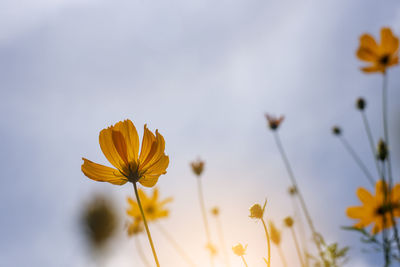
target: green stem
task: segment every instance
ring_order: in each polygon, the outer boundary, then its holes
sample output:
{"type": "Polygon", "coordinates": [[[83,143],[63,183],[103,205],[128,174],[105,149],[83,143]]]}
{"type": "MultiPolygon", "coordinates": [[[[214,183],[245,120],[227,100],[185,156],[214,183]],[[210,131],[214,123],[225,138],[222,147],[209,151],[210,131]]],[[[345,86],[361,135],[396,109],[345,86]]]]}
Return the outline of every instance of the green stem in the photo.
{"type": "Polygon", "coordinates": [[[157,267],[161,267],[160,266],[155,249],[151,236],[149,228],[147,222],[139,196],[136,183],[133,183],[133,185],[136,197],[138,204],[142,217],[145,227],[149,242],[151,246],[152,251],[157,267]]]}
{"type": "Polygon", "coordinates": [[[315,228],[309,212],[302,194],[299,188],[292,169],[281,142],[277,131],[273,131],[274,133],[275,140],[279,151],[284,162],[285,166],[287,170],[293,186],[296,188],[300,204],[309,226],[313,235],[313,240],[318,250],[318,254],[324,263],[324,259],[322,253],[322,249],[320,243],[317,239],[319,235],[316,230],[315,228]]]}
{"type": "Polygon", "coordinates": [[[168,232],[163,226],[158,223],[156,224],[159,230],[172,245],[181,257],[191,266],[196,266],[191,259],[186,253],[183,249],[177,242],[168,232]]]}
{"type": "MultiPolygon", "coordinates": [[[[198,190],[199,200],[201,208],[202,215],[203,219],[204,226],[205,228],[207,241],[210,246],[212,245],[208,221],[207,219],[207,215],[206,211],[204,198],[202,185],[201,178],[199,177],[197,178],[198,184],[198,190]]],[[[212,266],[214,266],[214,261],[212,253],[210,251],[211,265],[212,266]]]]}
{"type": "Polygon", "coordinates": [[[249,267],[248,266],[243,255],[241,257],[245,266],[245,267],[249,267]]]}
{"type": "Polygon", "coordinates": [[[268,258],[267,263],[268,267],[272,266],[271,265],[271,249],[269,233],[265,222],[263,218],[261,218],[261,220],[263,224],[266,236],[268,248],[268,252],[267,256],[268,258]]]}
{"type": "Polygon", "coordinates": [[[295,233],[294,227],[292,227],[294,226],[290,227],[292,235],[295,245],[296,249],[299,259],[300,262],[302,267],[305,267],[305,265],[302,255],[300,247],[295,233]]]}
{"type": "Polygon", "coordinates": [[[134,238],[137,250],[139,255],[143,262],[147,267],[151,267],[151,266],[147,258],[144,253],[141,245],[140,242],[138,235],[135,235],[134,238]]]}
{"type": "Polygon", "coordinates": [[[292,199],[292,203],[294,211],[294,215],[295,221],[297,221],[296,225],[298,226],[298,229],[301,242],[302,253],[305,259],[305,266],[309,266],[309,261],[307,244],[305,236],[305,233],[303,221],[300,215],[297,211],[297,205],[298,205],[296,201],[295,202],[293,197],[292,199]]]}

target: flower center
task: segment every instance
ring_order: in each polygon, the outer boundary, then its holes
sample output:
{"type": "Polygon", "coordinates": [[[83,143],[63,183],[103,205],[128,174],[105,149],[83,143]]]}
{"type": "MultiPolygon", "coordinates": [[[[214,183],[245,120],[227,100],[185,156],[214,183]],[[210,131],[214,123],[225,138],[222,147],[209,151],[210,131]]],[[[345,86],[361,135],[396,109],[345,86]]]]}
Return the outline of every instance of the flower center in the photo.
{"type": "Polygon", "coordinates": [[[389,212],[393,211],[394,209],[399,208],[399,204],[395,203],[387,203],[385,204],[380,206],[376,209],[375,213],[380,216],[382,216],[389,212]]]}
{"type": "Polygon", "coordinates": [[[389,63],[390,55],[386,54],[387,55],[382,55],[384,56],[380,57],[379,62],[383,65],[387,65],[389,63]]]}
{"type": "Polygon", "coordinates": [[[155,212],[155,208],[152,206],[148,206],[146,209],[146,213],[151,214],[153,214],[155,212]]]}

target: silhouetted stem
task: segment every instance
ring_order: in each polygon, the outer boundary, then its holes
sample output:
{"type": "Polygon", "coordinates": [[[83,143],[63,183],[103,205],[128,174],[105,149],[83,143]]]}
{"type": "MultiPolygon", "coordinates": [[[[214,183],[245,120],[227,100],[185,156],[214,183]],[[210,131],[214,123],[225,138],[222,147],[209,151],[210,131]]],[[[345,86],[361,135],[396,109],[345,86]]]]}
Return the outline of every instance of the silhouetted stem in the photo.
{"type": "Polygon", "coordinates": [[[305,267],[305,264],[303,259],[301,250],[299,244],[299,243],[296,236],[294,227],[293,226],[291,227],[290,228],[295,245],[296,249],[299,259],[300,262],[302,267],[305,267]]]}
{"type": "Polygon", "coordinates": [[[138,192],[136,183],[133,183],[133,185],[136,197],[138,204],[142,217],[145,227],[149,242],[151,246],[152,251],[157,267],[161,267],[160,266],[155,249],[148,226],[140,199],[138,192]]]}
{"type": "Polygon", "coordinates": [[[282,250],[281,246],[279,245],[277,246],[278,248],[279,253],[283,266],[286,267],[288,266],[286,260],[286,259],[282,250]]]}
{"type": "MultiPolygon", "coordinates": [[[[302,218],[301,217],[298,213],[297,210],[297,203],[292,197],[292,203],[294,211],[294,216],[296,223],[297,221],[296,226],[298,226],[298,229],[301,241],[301,245],[302,251],[300,250],[302,255],[304,255],[305,261],[305,265],[303,266],[309,266],[308,261],[309,263],[308,257],[308,253],[307,244],[305,238],[305,232],[302,218]]],[[[293,231],[295,231],[294,228],[293,231]]]]}
{"type": "Polygon", "coordinates": [[[266,236],[268,248],[267,252],[268,250],[267,259],[268,257],[267,263],[268,267],[272,266],[271,265],[271,249],[269,233],[265,222],[263,218],[261,218],[261,220],[263,224],[266,236]]]}
{"type": "Polygon", "coordinates": [[[156,224],[159,230],[171,244],[178,253],[188,264],[192,266],[196,266],[194,263],[191,259],[183,249],[177,242],[173,237],[173,236],[169,234],[167,230],[158,223],[156,224]]]}
{"type": "Polygon", "coordinates": [[[137,250],[138,253],[143,262],[147,267],[151,267],[151,265],[148,260],[144,253],[141,245],[140,242],[138,235],[135,235],[134,238],[137,250]]]}
{"type": "Polygon", "coordinates": [[[365,165],[352,147],[343,136],[339,136],[339,138],[343,145],[347,151],[352,157],[357,164],[363,172],[371,185],[374,187],[375,183],[375,180],[365,165]]]}
{"type": "Polygon", "coordinates": [[[316,246],[318,250],[318,254],[324,263],[324,259],[322,255],[322,249],[320,244],[318,240],[317,239],[318,234],[315,228],[312,220],[308,210],[304,199],[296,180],[290,164],[288,159],[284,150],[277,131],[273,131],[276,143],[279,151],[283,160],[293,186],[296,188],[300,204],[309,226],[313,235],[313,239],[316,246]]]}
{"type": "Polygon", "coordinates": [[[248,266],[243,255],[241,257],[243,262],[245,266],[245,267],[249,267],[248,266]]]}
{"type": "Polygon", "coordinates": [[[378,162],[376,149],[375,146],[376,146],[374,140],[370,126],[368,120],[366,113],[363,109],[361,112],[361,113],[364,125],[366,131],[370,146],[373,157],[376,167],[378,175],[379,177],[381,174],[381,173],[378,162]]]}
{"type": "MultiPolygon", "coordinates": [[[[201,178],[199,177],[197,178],[198,184],[198,192],[201,209],[203,220],[204,225],[206,234],[207,241],[210,246],[212,245],[211,240],[211,239],[207,217],[203,192],[201,178]]],[[[212,266],[214,266],[214,261],[212,253],[210,252],[211,267],[212,266]]]]}
{"type": "Polygon", "coordinates": [[[223,231],[221,221],[219,217],[220,216],[216,216],[216,222],[219,236],[221,249],[223,250],[226,266],[229,267],[230,265],[229,259],[225,243],[223,231]]]}

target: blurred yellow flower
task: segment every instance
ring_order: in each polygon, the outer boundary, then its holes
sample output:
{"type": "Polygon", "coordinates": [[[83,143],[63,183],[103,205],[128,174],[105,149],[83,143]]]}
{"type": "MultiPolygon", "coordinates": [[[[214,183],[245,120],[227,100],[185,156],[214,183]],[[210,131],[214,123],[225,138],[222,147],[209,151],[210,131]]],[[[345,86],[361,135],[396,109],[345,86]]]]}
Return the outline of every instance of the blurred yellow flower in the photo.
{"type": "Polygon", "coordinates": [[[265,209],[267,202],[267,200],[266,199],[263,207],[259,204],[258,203],[253,205],[250,209],[250,213],[249,217],[255,219],[262,219],[264,214],[265,209]]]}
{"type": "Polygon", "coordinates": [[[209,243],[206,245],[206,248],[210,253],[211,256],[216,256],[218,251],[217,250],[215,246],[213,244],[209,243]]]}
{"type": "Polygon", "coordinates": [[[270,237],[272,242],[275,244],[279,246],[281,241],[281,234],[279,230],[277,229],[272,221],[269,221],[270,237]]]}
{"type": "MultiPolygon", "coordinates": [[[[143,190],[139,189],[138,191],[141,202],[145,216],[148,221],[154,221],[163,218],[168,217],[170,211],[163,206],[168,203],[172,201],[172,198],[170,197],[163,200],[159,200],[159,193],[158,188],[155,188],[151,197],[146,194],[143,190]]],[[[137,202],[129,197],[127,199],[129,206],[126,212],[131,217],[136,221],[141,221],[141,214],[140,209],[137,202]]]]}
{"type": "Polygon", "coordinates": [[[82,172],[88,177],[96,181],[107,182],[117,185],[122,185],[129,181],[133,183],[139,182],[146,187],[153,187],[157,182],[160,175],[165,174],[169,163],[169,157],[165,155],[164,151],[165,147],[165,142],[163,136],[156,131],[155,137],[145,124],[140,156],[139,153],[139,138],[136,128],[130,120],[127,120],[116,123],[115,125],[101,131],[99,138],[99,142],[103,153],[107,159],[116,169],[95,163],[83,157],[84,162],[81,168],[82,172]]]}
{"type": "Polygon", "coordinates": [[[241,256],[245,255],[245,253],[247,248],[247,244],[244,248],[242,244],[238,243],[236,246],[232,247],[232,249],[235,255],[236,254],[237,256],[241,256]]]}
{"type": "Polygon", "coordinates": [[[127,229],[128,235],[131,236],[138,234],[144,231],[144,228],[143,223],[141,219],[135,219],[134,221],[128,224],[127,229]]]}
{"type": "Polygon", "coordinates": [[[280,116],[279,118],[268,114],[265,114],[265,116],[267,120],[269,126],[271,130],[275,130],[279,128],[280,124],[283,122],[284,118],[284,116],[280,116]]]}
{"type": "Polygon", "coordinates": [[[400,217],[400,183],[394,186],[389,195],[388,187],[384,181],[380,180],[376,183],[375,193],[374,197],[370,192],[363,188],[359,188],[357,191],[357,195],[362,203],[362,206],[349,207],[346,212],[348,217],[355,219],[359,219],[359,222],[354,225],[357,228],[364,228],[371,224],[374,224],[371,230],[372,234],[376,234],[383,230],[384,226],[384,217],[385,219],[385,228],[389,228],[393,225],[391,218],[391,212],[392,210],[395,217],[400,217]],[[390,199],[385,200],[385,194],[384,190],[387,191],[388,197],[390,194],[390,199]]]}
{"type": "Polygon", "coordinates": [[[212,215],[217,216],[219,215],[219,211],[220,212],[218,207],[213,207],[211,210],[212,215]]]}
{"type": "Polygon", "coordinates": [[[285,226],[289,227],[289,228],[293,226],[294,222],[293,218],[289,216],[285,218],[284,221],[285,226]]]}
{"type": "Polygon", "coordinates": [[[365,61],[371,63],[371,65],[361,68],[362,71],[369,73],[375,72],[379,72],[384,73],[387,67],[390,67],[398,64],[399,59],[398,57],[399,43],[399,39],[395,36],[393,34],[390,28],[382,28],[380,33],[381,41],[379,45],[372,36],[368,34],[363,34],[360,38],[360,45],[357,51],[357,56],[360,60],[365,61]]]}
{"type": "Polygon", "coordinates": [[[204,167],[205,162],[199,159],[197,160],[192,162],[191,165],[193,172],[198,176],[200,176],[202,174],[204,167]]]}

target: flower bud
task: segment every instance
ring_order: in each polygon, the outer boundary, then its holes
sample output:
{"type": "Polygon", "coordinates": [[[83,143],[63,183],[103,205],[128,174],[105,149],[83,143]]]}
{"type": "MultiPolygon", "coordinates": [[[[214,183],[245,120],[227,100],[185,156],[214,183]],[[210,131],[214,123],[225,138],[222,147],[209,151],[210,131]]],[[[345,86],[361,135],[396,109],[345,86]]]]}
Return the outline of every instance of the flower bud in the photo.
{"type": "Polygon", "coordinates": [[[382,161],[385,161],[389,153],[388,148],[385,142],[381,139],[380,139],[378,143],[377,150],[377,158],[382,161]]]}
{"type": "Polygon", "coordinates": [[[341,135],[342,131],[340,130],[342,129],[337,126],[334,126],[332,129],[333,134],[338,136],[341,135]]]}
{"type": "Polygon", "coordinates": [[[366,101],[362,98],[361,97],[357,99],[356,104],[356,108],[360,110],[361,111],[363,111],[365,109],[366,105],[366,101]]]}
{"type": "Polygon", "coordinates": [[[285,218],[284,221],[285,226],[289,227],[289,228],[293,226],[294,222],[293,218],[289,216],[285,218]]]}

